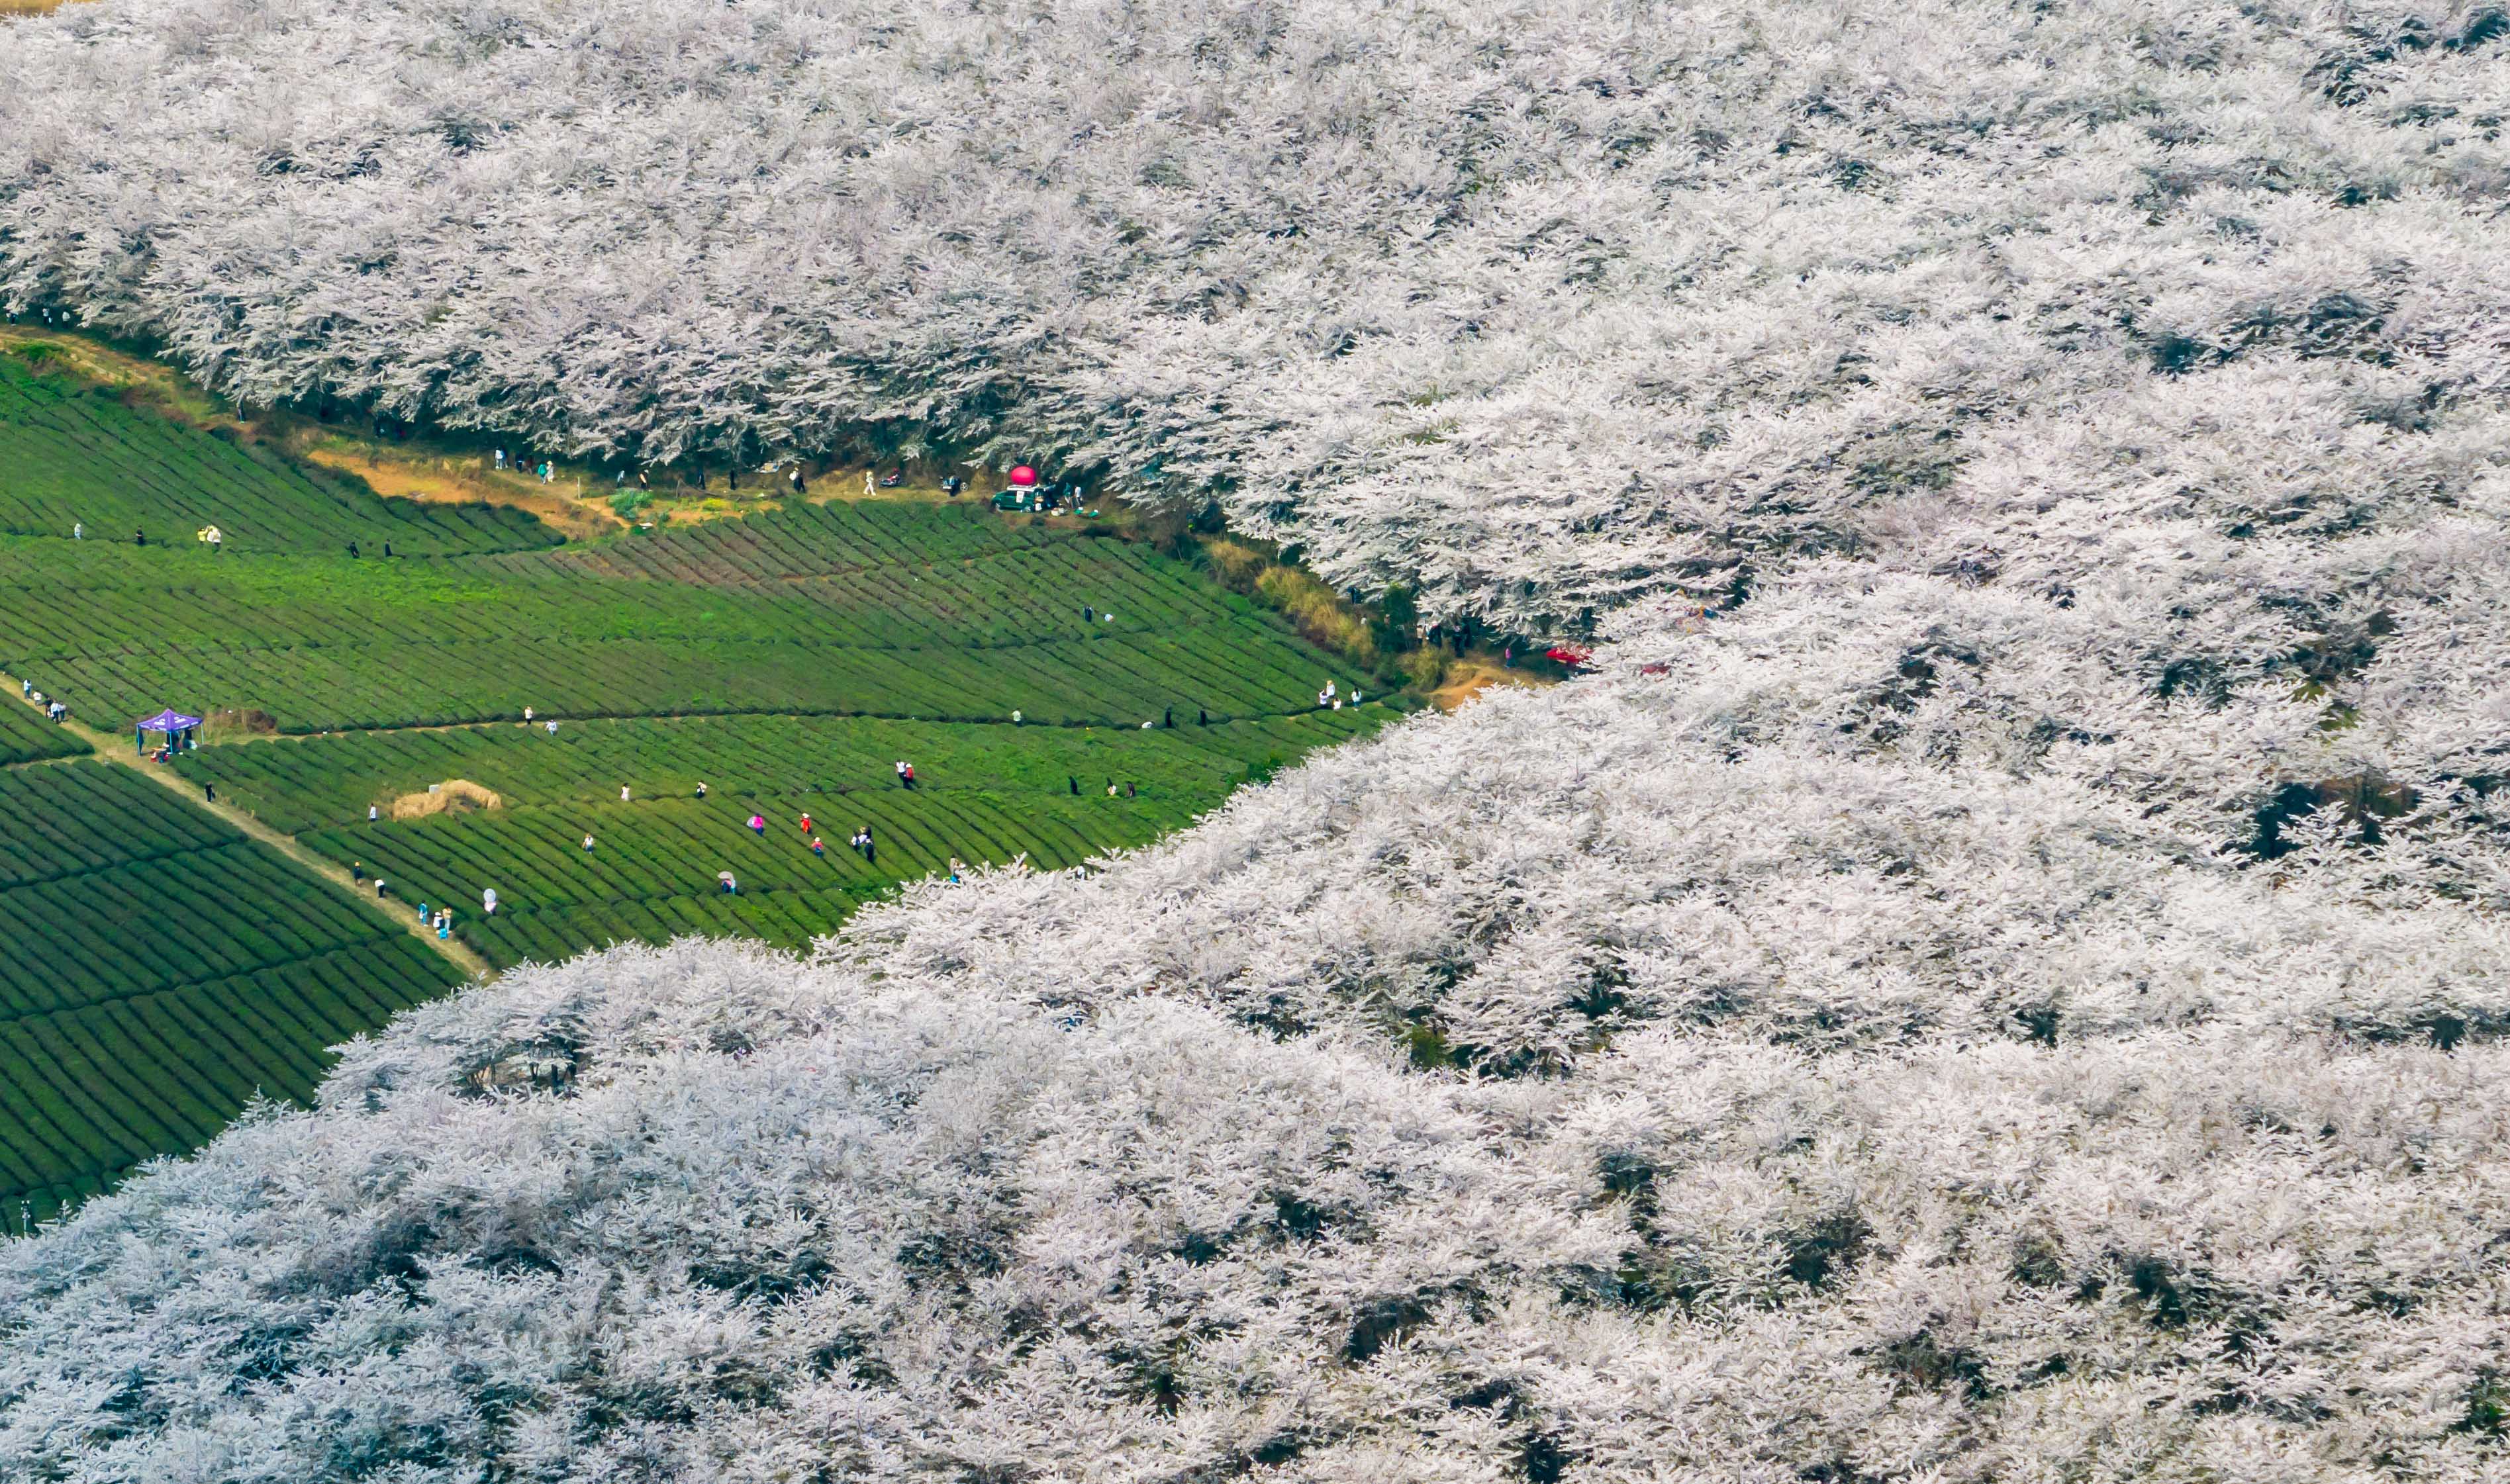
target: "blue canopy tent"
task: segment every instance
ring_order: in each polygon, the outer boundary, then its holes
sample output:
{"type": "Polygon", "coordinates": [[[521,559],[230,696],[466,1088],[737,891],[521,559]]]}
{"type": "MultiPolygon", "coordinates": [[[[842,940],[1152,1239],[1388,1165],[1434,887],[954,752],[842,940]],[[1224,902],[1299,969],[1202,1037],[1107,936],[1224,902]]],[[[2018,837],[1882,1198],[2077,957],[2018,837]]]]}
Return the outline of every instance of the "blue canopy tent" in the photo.
{"type": "Polygon", "coordinates": [[[202,718],[181,714],[170,708],[135,723],[135,738],[138,752],[146,753],[145,737],[152,732],[165,734],[169,749],[180,749],[198,744],[192,735],[202,724],[202,718]]]}

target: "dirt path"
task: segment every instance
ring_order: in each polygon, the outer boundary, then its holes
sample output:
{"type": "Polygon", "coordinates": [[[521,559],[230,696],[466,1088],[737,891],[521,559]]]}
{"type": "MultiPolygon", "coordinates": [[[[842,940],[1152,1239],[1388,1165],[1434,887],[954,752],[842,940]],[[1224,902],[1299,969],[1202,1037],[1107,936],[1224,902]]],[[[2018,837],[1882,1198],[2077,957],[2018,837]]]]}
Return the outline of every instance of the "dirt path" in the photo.
{"type": "MultiPolygon", "coordinates": [[[[186,780],[167,769],[150,763],[134,753],[122,753],[117,738],[107,736],[73,720],[57,723],[95,749],[95,759],[133,771],[182,797],[190,807],[210,814],[255,841],[273,849],[364,906],[372,906],[371,894],[353,881],[348,871],[303,848],[294,839],[270,828],[254,818],[228,805],[207,802],[186,780]]],[[[491,966],[455,938],[439,940],[413,918],[388,911],[384,915],[475,979],[492,974],[491,966]]],[[[17,684],[17,677],[0,674],[0,685],[17,684]]],[[[17,704],[32,705],[20,697],[17,704]]],[[[45,760],[63,763],[77,759],[45,760]]]]}

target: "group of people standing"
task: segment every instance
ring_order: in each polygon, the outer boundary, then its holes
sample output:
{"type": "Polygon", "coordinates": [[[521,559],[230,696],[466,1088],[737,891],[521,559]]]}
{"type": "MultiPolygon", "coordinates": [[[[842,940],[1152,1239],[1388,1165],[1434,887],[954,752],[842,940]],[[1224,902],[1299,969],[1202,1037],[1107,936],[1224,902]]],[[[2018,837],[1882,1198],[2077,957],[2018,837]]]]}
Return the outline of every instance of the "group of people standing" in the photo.
{"type": "Polygon", "coordinates": [[[544,484],[553,482],[553,464],[546,459],[535,465],[529,465],[519,458],[510,460],[507,450],[501,447],[493,450],[494,469],[501,472],[511,470],[518,471],[537,477],[544,484]]]}
{"type": "MultiPolygon", "coordinates": [[[[878,844],[871,825],[858,825],[846,844],[868,864],[877,864],[878,844]]],[[[824,858],[827,850],[811,814],[806,810],[796,818],[799,833],[814,856],[824,858]]],[[[450,938],[452,914],[449,908],[432,908],[423,901],[418,908],[423,923],[436,929],[438,939],[450,938]]],[[[901,789],[911,791],[919,786],[912,761],[900,758],[894,762],[894,775],[901,789]]],[[[728,869],[716,873],[717,894],[740,894],[737,877],[728,869]]],[[[1110,779],[1105,789],[1110,797],[1136,797],[1136,787],[1129,780],[1121,784],[1110,779]]],[[[754,835],[764,840],[768,824],[763,815],[755,811],[743,821],[754,835]]],[[[500,900],[493,886],[482,891],[482,915],[494,917],[500,900]]],[[[961,881],[965,865],[954,856],[950,860],[947,880],[954,884],[961,881]]],[[[595,837],[588,831],[581,839],[582,851],[589,853],[595,849],[595,837]]],[[[620,802],[633,802],[632,785],[620,785],[620,802]]],[[[707,798],[708,785],[702,781],[695,786],[695,797],[707,798]]],[[[384,882],[378,877],[374,884],[378,899],[385,895],[384,882]]],[[[364,875],[361,863],[353,866],[353,875],[361,883],[364,875]]],[[[1072,794],[1081,793],[1077,777],[1067,780],[1072,794]]],[[[369,808],[369,821],[376,820],[377,811],[369,808]]]]}
{"type": "Polygon", "coordinates": [[[43,707],[47,719],[58,722],[65,718],[70,708],[57,698],[49,698],[42,692],[34,688],[29,680],[20,679],[21,698],[43,707]]]}

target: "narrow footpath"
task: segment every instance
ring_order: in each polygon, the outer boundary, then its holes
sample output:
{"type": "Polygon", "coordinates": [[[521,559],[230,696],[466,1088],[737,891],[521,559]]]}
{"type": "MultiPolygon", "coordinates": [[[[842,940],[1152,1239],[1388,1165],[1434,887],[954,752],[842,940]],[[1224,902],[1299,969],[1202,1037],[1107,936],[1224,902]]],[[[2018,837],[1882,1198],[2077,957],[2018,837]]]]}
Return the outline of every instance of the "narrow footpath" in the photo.
{"type": "MultiPolygon", "coordinates": [[[[379,908],[345,869],[318,856],[241,810],[205,800],[190,782],[169,769],[122,749],[117,740],[72,719],[55,723],[94,747],[96,760],[131,770],[176,793],[193,809],[211,815],[258,843],[273,849],[352,899],[363,910],[379,912],[475,979],[492,974],[491,966],[458,939],[438,939],[412,915],[379,908]]],[[[54,759],[16,765],[28,768],[81,759],[54,759]]],[[[19,678],[0,672],[0,686],[18,686],[19,678]]],[[[42,713],[20,694],[15,702],[42,713]]]]}

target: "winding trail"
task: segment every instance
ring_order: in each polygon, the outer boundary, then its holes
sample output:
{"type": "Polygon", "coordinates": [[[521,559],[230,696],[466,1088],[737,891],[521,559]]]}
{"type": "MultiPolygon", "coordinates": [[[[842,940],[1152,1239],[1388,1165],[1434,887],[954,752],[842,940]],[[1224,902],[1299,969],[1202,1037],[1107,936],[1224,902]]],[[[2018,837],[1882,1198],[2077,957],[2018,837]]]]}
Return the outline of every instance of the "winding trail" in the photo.
{"type": "MultiPolygon", "coordinates": [[[[117,740],[74,720],[65,720],[57,724],[95,748],[95,760],[130,770],[179,795],[190,808],[211,815],[249,838],[277,852],[346,895],[367,912],[381,911],[346,870],[304,848],[293,839],[267,826],[252,816],[228,805],[209,802],[185,780],[135,755],[121,753],[117,740]]],[[[475,980],[494,974],[490,965],[458,939],[438,939],[412,917],[384,910],[383,915],[475,980]]],[[[67,758],[34,760],[11,766],[33,767],[84,760],[67,758]]],[[[18,685],[19,677],[0,673],[0,685],[18,685]]],[[[16,703],[40,712],[22,694],[16,703]]]]}

